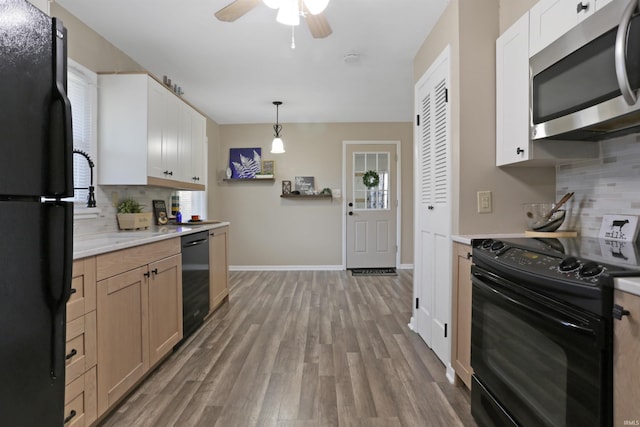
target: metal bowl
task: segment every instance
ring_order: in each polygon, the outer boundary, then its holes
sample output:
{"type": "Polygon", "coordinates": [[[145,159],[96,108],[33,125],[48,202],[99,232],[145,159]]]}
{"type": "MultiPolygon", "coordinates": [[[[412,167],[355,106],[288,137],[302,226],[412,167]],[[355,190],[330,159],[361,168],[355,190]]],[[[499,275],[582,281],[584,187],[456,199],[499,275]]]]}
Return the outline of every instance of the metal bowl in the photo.
{"type": "Polygon", "coordinates": [[[548,218],[546,217],[554,207],[555,203],[528,203],[523,205],[523,209],[525,214],[526,224],[527,229],[529,230],[541,232],[552,232],[557,230],[563,223],[567,212],[563,209],[559,209],[548,218]]]}

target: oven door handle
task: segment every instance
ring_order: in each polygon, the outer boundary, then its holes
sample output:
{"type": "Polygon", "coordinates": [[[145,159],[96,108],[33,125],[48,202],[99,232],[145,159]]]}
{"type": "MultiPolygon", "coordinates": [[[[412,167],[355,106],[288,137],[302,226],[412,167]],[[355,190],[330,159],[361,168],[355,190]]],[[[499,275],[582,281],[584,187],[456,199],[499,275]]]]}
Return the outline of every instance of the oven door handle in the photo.
{"type": "Polygon", "coordinates": [[[591,328],[579,325],[568,319],[563,319],[544,311],[532,307],[517,300],[496,288],[488,285],[481,280],[479,276],[486,276],[481,273],[475,272],[473,279],[472,277],[473,284],[486,291],[491,292],[504,299],[516,305],[523,310],[527,310],[552,322],[562,327],[572,329],[593,336],[597,336],[597,333],[591,328]]]}

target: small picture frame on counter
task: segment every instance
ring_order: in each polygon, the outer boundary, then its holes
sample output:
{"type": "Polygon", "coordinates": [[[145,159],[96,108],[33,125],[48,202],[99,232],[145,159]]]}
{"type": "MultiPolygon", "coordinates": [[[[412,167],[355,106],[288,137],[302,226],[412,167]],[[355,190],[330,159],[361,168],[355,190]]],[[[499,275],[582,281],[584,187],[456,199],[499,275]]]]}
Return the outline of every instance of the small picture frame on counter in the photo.
{"type": "Polygon", "coordinates": [[[639,227],[638,216],[632,215],[604,215],[602,220],[599,237],[603,239],[632,242],[636,241],[638,235],[639,227]]]}
{"type": "Polygon", "coordinates": [[[282,183],[282,194],[285,195],[291,194],[291,189],[292,189],[290,180],[283,180],[282,183]]]}

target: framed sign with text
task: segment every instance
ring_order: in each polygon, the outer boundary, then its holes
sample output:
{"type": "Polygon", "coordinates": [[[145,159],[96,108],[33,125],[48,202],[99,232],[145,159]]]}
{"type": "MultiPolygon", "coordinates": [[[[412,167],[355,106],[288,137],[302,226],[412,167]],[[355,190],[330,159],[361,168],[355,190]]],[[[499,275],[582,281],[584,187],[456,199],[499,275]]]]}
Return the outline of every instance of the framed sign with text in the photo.
{"type": "Polygon", "coordinates": [[[630,215],[604,215],[603,217],[599,234],[599,238],[615,240],[632,242],[636,240],[638,233],[638,216],[630,215]]]}

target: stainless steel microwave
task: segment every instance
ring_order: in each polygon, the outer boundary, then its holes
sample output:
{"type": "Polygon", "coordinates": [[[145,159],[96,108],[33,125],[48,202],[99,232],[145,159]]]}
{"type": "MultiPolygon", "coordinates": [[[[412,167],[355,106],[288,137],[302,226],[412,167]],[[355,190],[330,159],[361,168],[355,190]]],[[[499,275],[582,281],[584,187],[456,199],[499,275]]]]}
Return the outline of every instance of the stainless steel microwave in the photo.
{"type": "Polygon", "coordinates": [[[549,139],[598,141],[632,133],[640,132],[640,105],[636,92],[640,85],[640,0],[614,0],[586,19],[543,50],[530,58],[531,78],[530,110],[531,114],[531,136],[534,140],[549,139]]]}

